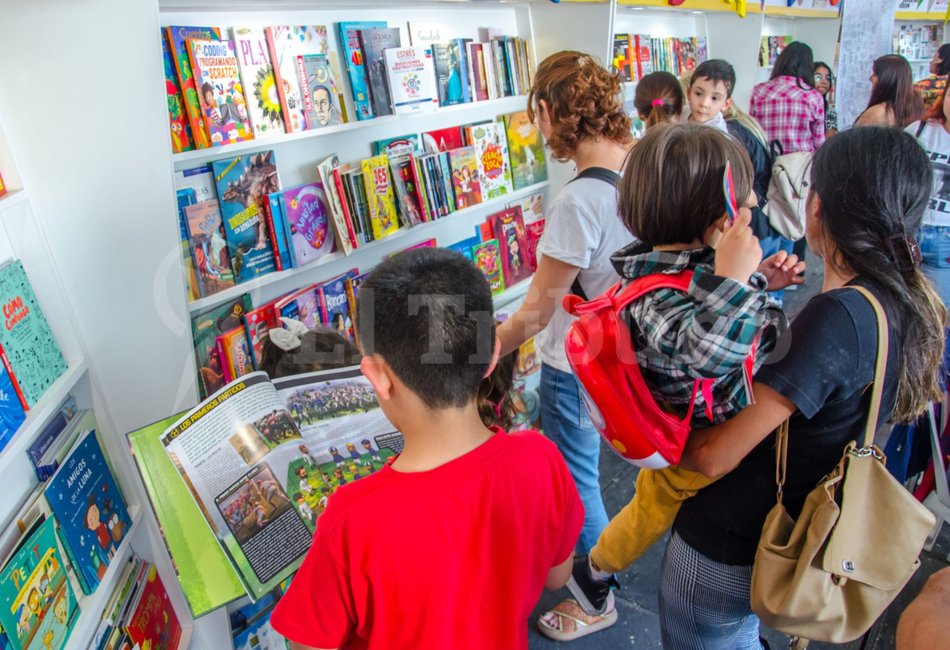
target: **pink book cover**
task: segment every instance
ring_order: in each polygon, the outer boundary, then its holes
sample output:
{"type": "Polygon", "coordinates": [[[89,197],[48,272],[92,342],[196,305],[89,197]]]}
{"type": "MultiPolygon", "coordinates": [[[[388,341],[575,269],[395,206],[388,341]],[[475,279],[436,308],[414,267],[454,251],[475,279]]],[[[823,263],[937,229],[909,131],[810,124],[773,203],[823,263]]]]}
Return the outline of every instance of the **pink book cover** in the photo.
{"type": "Polygon", "coordinates": [[[531,276],[532,271],[531,266],[527,259],[528,254],[523,220],[520,206],[515,206],[489,216],[489,220],[491,224],[493,233],[498,242],[499,253],[506,286],[510,287],[531,276]]]}
{"type": "Polygon", "coordinates": [[[526,249],[527,261],[534,273],[537,269],[537,246],[543,232],[545,221],[544,219],[540,219],[525,225],[526,237],[526,249]]]}
{"type": "Polygon", "coordinates": [[[280,326],[274,301],[245,313],[245,325],[253,356],[255,367],[259,367],[262,357],[263,344],[269,330],[280,326]]]}

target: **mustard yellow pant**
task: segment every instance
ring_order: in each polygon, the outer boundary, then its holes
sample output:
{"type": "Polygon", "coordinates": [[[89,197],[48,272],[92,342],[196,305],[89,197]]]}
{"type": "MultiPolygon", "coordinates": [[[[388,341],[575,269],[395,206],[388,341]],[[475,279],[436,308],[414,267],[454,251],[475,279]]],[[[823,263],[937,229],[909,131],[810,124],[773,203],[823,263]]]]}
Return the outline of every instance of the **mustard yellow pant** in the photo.
{"type": "Polygon", "coordinates": [[[596,545],[590,552],[592,560],[601,570],[615,573],[625,569],[638,559],[671,528],[682,502],[716,480],[675,466],[659,470],[641,469],[637,477],[635,493],[632,500],[611,520],[600,536],[596,545]]]}

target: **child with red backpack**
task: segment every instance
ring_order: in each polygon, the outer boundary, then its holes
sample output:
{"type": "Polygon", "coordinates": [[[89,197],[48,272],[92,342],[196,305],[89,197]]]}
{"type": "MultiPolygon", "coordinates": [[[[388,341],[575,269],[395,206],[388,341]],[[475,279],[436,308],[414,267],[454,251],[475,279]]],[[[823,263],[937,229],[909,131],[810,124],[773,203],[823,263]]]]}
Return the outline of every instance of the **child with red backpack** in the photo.
{"type": "MultiPolygon", "coordinates": [[[[750,229],[751,213],[743,207],[731,222],[724,190],[724,170],[730,165],[736,195],[754,206],[753,170],[744,147],[723,133],[694,124],[663,125],[649,131],[630,153],[620,185],[620,217],[639,241],[615,253],[612,259],[626,286],[647,281],[655,287],[632,301],[620,314],[630,333],[615,340],[625,342],[633,349],[608,352],[637,365],[653,403],[645,405],[658,414],[682,419],[686,430],[722,422],[739,412],[750,400],[751,375],[773,349],[787,321],[765,292],[801,282],[804,263],[783,251],[762,262],[760,245],[750,229]]],[[[672,465],[661,469],[640,469],[634,499],[612,519],[588,557],[576,558],[569,588],[587,614],[600,616],[612,608],[612,574],[629,566],[671,527],[682,502],[712,480],[672,465]]],[[[682,449],[675,451],[639,464],[657,467],[676,461],[682,449]]],[[[620,440],[609,440],[621,454],[630,457],[620,440]]],[[[595,405],[609,407],[585,384],[595,405]]],[[[571,359],[571,333],[568,337],[568,355],[571,359]]],[[[612,415],[601,408],[608,421],[612,415]]]]}

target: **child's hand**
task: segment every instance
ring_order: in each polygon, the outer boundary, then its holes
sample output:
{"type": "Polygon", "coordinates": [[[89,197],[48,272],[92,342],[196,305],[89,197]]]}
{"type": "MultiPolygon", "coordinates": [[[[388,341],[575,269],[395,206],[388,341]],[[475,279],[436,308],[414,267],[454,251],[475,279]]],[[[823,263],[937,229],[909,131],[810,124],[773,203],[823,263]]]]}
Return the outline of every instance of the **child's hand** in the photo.
{"type": "Polygon", "coordinates": [[[797,255],[783,251],[779,252],[762,261],[758,270],[768,281],[768,290],[772,291],[783,289],[794,284],[803,284],[805,280],[802,274],[806,268],[806,261],[800,261],[797,255]]]}
{"type": "Polygon", "coordinates": [[[762,259],[761,247],[750,226],[751,220],[751,211],[746,208],[740,208],[734,222],[730,223],[726,221],[723,234],[716,245],[715,274],[723,277],[727,277],[745,284],[756,270],[762,259]]]}

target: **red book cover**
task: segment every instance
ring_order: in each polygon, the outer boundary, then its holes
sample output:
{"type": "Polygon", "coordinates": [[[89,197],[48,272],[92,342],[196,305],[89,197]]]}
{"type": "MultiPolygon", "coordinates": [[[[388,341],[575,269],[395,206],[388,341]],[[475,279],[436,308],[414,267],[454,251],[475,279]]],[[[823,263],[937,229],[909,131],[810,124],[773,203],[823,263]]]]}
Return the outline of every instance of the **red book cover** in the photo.
{"type": "MultiPolygon", "coordinates": [[[[331,170],[331,179],[337,190],[347,230],[347,237],[353,249],[359,248],[359,243],[354,230],[353,220],[349,204],[346,200],[346,195],[341,176],[341,167],[336,167],[331,170]]],[[[343,171],[348,171],[344,168],[343,171]]]]}
{"type": "Polygon", "coordinates": [[[263,344],[269,330],[281,326],[274,303],[277,301],[273,301],[245,313],[245,326],[248,338],[251,344],[254,366],[258,368],[262,359],[263,344]]]}
{"type": "Polygon", "coordinates": [[[491,216],[488,221],[483,222],[477,226],[477,232],[481,242],[486,242],[495,238],[493,233],[494,233],[493,227],[491,221],[491,216]]]}
{"type": "Polygon", "coordinates": [[[469,55],[472,68],[472,85],[476,101],[483,101],[489,99],[484,57],[482,51],[482,43],[468,43],[469,55]]]}
{"type": "Polygon", "coordinates": [[[268,236],[271,243],[272,249],[275,253],[274,258],[275,267],[278,272],[284,270],[282,261],[280,256],[276,232],[274,224],[271,204],[269,200],[264,200],[261,205],[268,236]]]}
{"type": "Polygon", "coordinates": [[[489,216],[495,238],[498,240],[499,252],[506,287],[510,287],[521,281],[530,277],[532,271],[527,259],[527,248],[524,223],[520,206],[515,206],[489,216]]]}
{"type": "Polygon", "coordinates": [[[182,629],[167,592],[164,587],[154,565],[149,568],[143,592],[130,619],[126,630],[131,640],[137,647],[155,650],[174,650],[178,648],[182,633],[182,629]]]}
{"type": "Polygon", "coordinates": [[[540,219],[525,225],[526,237],[526,250],[527,262],[533,272],[537,271],[537,246],[543,232],[545,221],[544,219],[540,219]]]}
{"type": "Polygon", "coordinates": [[[0,359],[8,375],[24,411],[24,412],[29,411],[29,405],[21,388],[5,351],[0,344],[0,359]]]}
{"type": "Polygon", "coordinates": [[[446,152],[456,149],[461,148],[463,144],[461,130],[460,126],[455,126],[422,133],[422,137],[424,149],[427,153],[446,152]]]}

